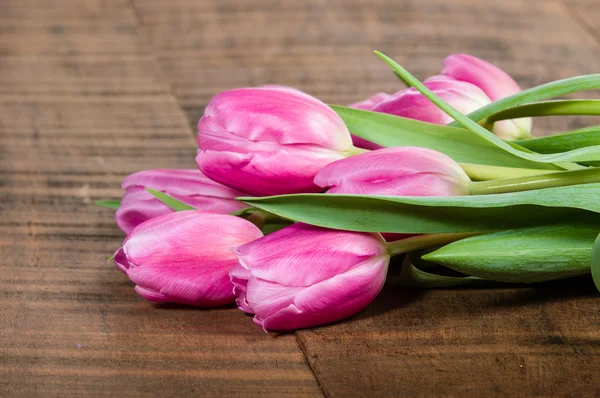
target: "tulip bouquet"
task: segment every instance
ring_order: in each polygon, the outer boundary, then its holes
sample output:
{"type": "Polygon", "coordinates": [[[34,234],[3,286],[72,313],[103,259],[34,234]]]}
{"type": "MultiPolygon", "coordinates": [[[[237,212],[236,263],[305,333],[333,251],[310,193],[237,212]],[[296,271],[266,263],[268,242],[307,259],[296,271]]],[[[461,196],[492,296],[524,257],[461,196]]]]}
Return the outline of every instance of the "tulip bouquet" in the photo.
{"type": "Polygon", "coordinates": [[[116,223],[128,235],[112,259],[134,284],[136,293],[150,301],[210,307],[236,303],[240,310],[254,315],[254,322],[268,331],[290,330],[328,323],[351,316],[369,304],[383,288],[392,256],[406,286],[432,288],[491,283],[526,284],[590,274],[600,288],[600,244],[596,240],[600,227],[600,167],[600,126],[542,138],[531,137],[532,117],[559,115],[600,115],[600,100],[547,100],[575,92],[600,88],[600,75],[588,75],[557,81],[523,91],[509,75],[490,63],[461,53],[446,57],[441,74],[421,82],[387,56],[377,53],[409,87],[393,94],[381,93],[348,107],[330,106],[296,89],[279,86],[237,89],[220,93],[211,100],[198,124],[198,170],[151,170],[135,173],[124,180],[122,201],[98,201],[102,205],[116,209],[116,223]]]}

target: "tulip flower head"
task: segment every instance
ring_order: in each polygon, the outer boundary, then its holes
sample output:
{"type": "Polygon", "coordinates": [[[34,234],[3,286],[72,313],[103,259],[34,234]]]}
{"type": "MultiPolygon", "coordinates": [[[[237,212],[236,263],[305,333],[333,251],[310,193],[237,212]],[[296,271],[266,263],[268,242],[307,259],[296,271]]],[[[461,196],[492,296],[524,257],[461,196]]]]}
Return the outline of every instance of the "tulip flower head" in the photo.
{"type": "MultiPolygon", "coordinates": [[[[521,92],[521,89],[515,81],[505,72],[494,65],[476,57],[465,54],[454,54],[447,57],[444,61],[444,68],[441,75],[460,81],[470,83],[480,88],[493,101],[495,101],[521,92]]],[[[500,137],[509,140],[529,138],[532,127],[532,122],[531,118],[521,118],[519,119],[500,121],[495,123],[493,129],[494,133],[500,137]]]]}
{"type": "Polygon", "coordinates": [[[369,98],[365,100],[348,105],[349,107],[358,109],[367,110],[372,110],[376,106],[381,103],[390,99],[391,99],[392,95],[380,92],[375,94],[369,98]]]}
{"type": "Polygon", "coordinates": [[[164,214],[173,213],[172,209],[156,198],[145,189],[149,188],[163,192],[188,205],[203,211],[226,214],[247,207],[242,203],[235,200],[236,197],[248,195],[211,180],[198,170],[192,169],[164,169],[160,170],[148,170],[135,173],[124,179],[122,186],[125,191],[121,204],[115,215],[117,225],[127,234],[135,227],[145,221],[164,214]]]}
{"type": "Polygon", "coordinates": [[[123,245],[115,254],[115,264],[136,284],[135,291],[150,302],[167,302],[209,307],[223,305],[234,301],[233,288],[228,273],[237,262],[234,248],[262,237],[261,231],[252,223],[243,219],[229,215],[209,213],[198,211],[184,211],[162,215],[147,221],[134,228],[124,241],[123,245]]]}
{"type": "MultiPolygon", "coordinates": [[[[372,111],[390,114],[431,123],[444,125],[455,121],[453,119],[414,88],[409,88],[400,91],[393,95],[389,98],[376,104],[372,109],[372,111]]],[[[467,114],[472,112],[490,103],[491,102],[485,93],[479,88],[472,84],[443,77],[436,77],[428,80],[424,83],[431,91],[462,113],[467,114]]]]}
{"type": "MultiPolygon", "coordinates": [[[[521,92],[520,86],[506,73],[497,67],[481,59],[465,54],[454,54],[447,57],[444,62],[444,68],[440,75],[430,77],[424,83],[432,92],[463,114],[468,114],[494,101],[521,92]]],[[[407,88],[399,91],[392,95],[384,93],[378,93],[366,100],[349,105],[354,108],[390,114],[431,123],[443,125],[454,122],[454,119],[438,108],[414,88],[407,88]]],[[[530,138],[532,124],[531,117],[495,122],[492,131],[498,136],[507,140],[530,138]]],[[[369,149],[375,149],[377,145],[359,138],[355,140],[357,146],[369,149]]]]}
{"type": "Polygon", "coordinates": [[[238,307],[245,312],[255,314],[254,321],[266,331],[298,329],[332,322],[351,316],[364,308],[379,294],[385,281],[390,258],[385,241],[379,234],[339,231],[297,223],[237,248],[239,264],[231,270],[230,275],[235,288],[238,307]]]}
{"type": "Polygon", "coordinates": [[[235,89],[218,94],[211,100],[198,124],[199,153],[196,160],[202,172],[215,181],[257,196],[319,191],[313,182],[314,175],[325,165],[355,153],[357,149],[352,145],[350,134],[341,118],[330,108],[319,100],[294,89],[273,87],[235,89]]]}
{"type": "Polygon", "coordinates": [[[335,162],[323,168],[315,177],[315,183],[322,188],[328,188],[327,193],[405,196],[456,196],[469,194],[470,179],[458,164],[447,156],[439,152],[424,148],[416,147],[395,147],[381,149],[361,154],[335,162]]]}

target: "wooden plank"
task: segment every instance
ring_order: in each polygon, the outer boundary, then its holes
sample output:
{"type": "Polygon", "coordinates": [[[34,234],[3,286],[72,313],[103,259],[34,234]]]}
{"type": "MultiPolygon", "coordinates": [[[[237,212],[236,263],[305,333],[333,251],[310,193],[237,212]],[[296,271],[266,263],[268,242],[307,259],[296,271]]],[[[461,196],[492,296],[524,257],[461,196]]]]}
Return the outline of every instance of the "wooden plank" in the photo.
{"type": "MultiPolygon", "coordinates": [[[[493,62],[511,73],[523,87],[530,87],[552,80],[587,73],[596,73],[600,68],[597,43],[583,32],[556,1],[533,2],[522,0],[496,2],[424,0],[399,1],[389,0],[310,1],[284,0],[263,0],[244,2],[233,0],[209,1],[179,0],[166,3],[160,0],[133,0],[145,34],[156,50],[160,66],[172,85],[194,127],[211,97],[219,91],[242,86],[255,86],[274,83],[297,87],[330,103],[346,104],[363,99],[379,91],[392,92],[403,88],[386,65],[371,53],[376,48],[395,58],[422,79],[439,72],[443,58],[452,52],[468,52],[493,62]]],[[[600,124],[600,118],[546,118],[536,122],[535,134],[541,135],[573,129],[592,123],[600,124]]]]}
{"type": "Polygon", "coordinates": [[[577,24],[592,38],[598,43],[600,44],[600,7],[596,0],[563,0],[568,13],[577,24]]]}
{"type": "Polygon", "coordinates": [[[120,180],[127,174],[142,169],[165,167],[196,167],[193,158],[197,149],[186,119],[159,73],[155,60],[138,33],[129,5],[117,0],[39,2],[10,0],[0,3],[0,254],[0,396],[188,396],[321,396],[320,389],[293,335],[267,335],[238,309],[201,310],[175,306],[151,305],[137,296],[127,278],[106,260],[124,238],[113,222],[111,212],[93,205],[95,199],[118,197],[120,180]]]}
{"type": "MultiPolygon", "coordinates": [[[[497,2],[424,0],[404,1],[381,0],[315,1],[258,0],[251,2],[178,0],[167,4],[159,0],[133,0],[142,29],[157,52],[159,63],[185,110],[191,125],[195,125],[211,95],[228,88],[276,83],[298,87],[331,103],[347,104],[379,91],[393,92],[401,87],[386,66],[370,53],[377,48],[398,60],[422,78],[438,73],[443,56],[453,52],[467,52],[492,61],[510,73],[524,87],[581,74],[600,71],[600,47],[560,1],[535,2],[519,0],[497,2]]],[[[518,289],[510,288],[467,290],[413,291],[399,288],[394,270],[382,295],[358,317],[331,326],[296,332],[305,353],[326,396],[562,396],[569,395],[592,396],[600,394],[600,381],[595,377],[600,364],[599,303],[590,279],[518,289]]],[[[573,117],[536,120],[536,134],[542,135],[599,123],[599,118],[573,117]]],[[[577,96],[597,98],[597,92],[577,96]]]]}
{"type": "Polygon", "coordinates": [[[416,397],[445,396],[596,396],[600,393],[600,382],[596,375],[600,362],[600,305],[597,292],[589,279],[555,283],[519,289],[509,288],[432,290],[428,291],[407,289],[398,284],[397,269],[392,269],[384,290],[374,303],[359,315],[347,321],[316,329],[298,332],[299,339],[326,395],[334,397],[359,396],[379,397],[390,396],[416,397]]]}

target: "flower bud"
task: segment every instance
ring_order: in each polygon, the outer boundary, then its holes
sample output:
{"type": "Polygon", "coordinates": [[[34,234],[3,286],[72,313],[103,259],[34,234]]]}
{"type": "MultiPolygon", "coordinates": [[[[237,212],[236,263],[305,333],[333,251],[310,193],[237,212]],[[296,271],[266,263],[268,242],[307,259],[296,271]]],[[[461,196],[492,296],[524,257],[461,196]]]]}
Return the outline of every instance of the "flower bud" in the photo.
{"type": "Polygon", "coordinates": [[[375,94],[369,98],[365,100],[348,105],[348,107],[370,111],[377,105],[382,102],[389,100],[393,96],[384,92],[380,92],[375,94]]]}
{"type": "MultiPolygon", "coordinates": [[[[372,109],[372,111],[390,114],[431,123],[444,125],[452,122],[455,120],[440,109],[427,98],[414,88],[410,88],[399,91],[388,99],[377,104],[372,109]]],[[[470,113],[490,103],[489,99],[482,90],[472,84],[443,77],[436,77],[428,80],[424,83],[430,90],[457,110],[464,114],[470,113]]]]}
{"type": "Polygon", "coordinates": [[[235,288],[238,307],[243,311],[255,314],[254,322],[266,330],[289,330],[314,326],[340,320],[356,313],[368,305],[379,293],[383,287],[390,258],[385,242],[379,234],[339,231],[297,223],[237,248],[239,264],[231,270],[230,275],[235,288]]]}
{"type": "Polygon", "coordinates": [[[128,233],[135,227],[145,221],[164,214],[173,213],[172,209],[149,193],[145,188],[149,188],[163,192],[182,202],[199,210],[216,213],[229,213],[247,206],[234,199],[239,196],[247,196],[245,194],[220,184],[203,175],[199,170],[191,169],[163,169],[161,170],[148,170],[134,173],[123,180],[122,187],[125,191],[120,207],[115,214],[116,222],[123,232],[128,233]]]}
{"type": "Polygon", "coordinates": [[[198,124],[198,141],[200,149],[196,160],[203,173],[214,180],[257,196],[305,192],[317,192],[318,188],[313,183],[314,175],[325,165],[355,152],[350,135],[341,118],[330,108],[319,100],[297,90],[286,88],[264,87],[236,89],[218,94],[211,100],[198,124]]]}
{"type": "MultiPolygon", "coordinates": [[[[505,72],[499,68],[483,60],[473,56],[465,54],[454,54],[447,57],[444,61],[444,67],[442,75],[461,81],[473,84],[480,88],[493,101],[500,99],[519,93],[521,89],[515,81],[505,72]]],[[[504,139],[510,140],[530,138],[532,123],[531,117],[518,119],[501,121],[494,124],[493,130],[495,134],[504,139]]]]}
{"type": "Polygon", "coordinates": [[[233,248],[262,237],[261,231],[251,222],[230,215],[207,213],[199,211],[183,211],[163,215],[144,222],[132,230],[114,257],[116,265],[136,284],[135,291],[148,301],[179,303],[197,306],[220,306],[234,301],[233,288],[228,275],[229,271],[238,262],[233,248]]]}
{"type": "Polygon", "coordinates": [[[326,193],[407,196],[451,196],[468,195],[470,179],[458,164],[446,155],[433,150],[417,147],[395,147],[381,149],[353,156],[333,163],[323,168],[315,177],[315,184],[323,188],[329,188],[326,193]]]}

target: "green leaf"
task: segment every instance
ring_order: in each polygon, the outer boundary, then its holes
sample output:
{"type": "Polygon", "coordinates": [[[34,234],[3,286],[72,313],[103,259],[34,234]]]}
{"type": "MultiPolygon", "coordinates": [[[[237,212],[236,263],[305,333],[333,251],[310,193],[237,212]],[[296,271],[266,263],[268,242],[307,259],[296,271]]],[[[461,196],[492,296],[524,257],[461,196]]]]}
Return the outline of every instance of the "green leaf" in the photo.
{"type": "Polygon", "coordinates": [[[600,126],[593,126],[565,133],[550,136],[518,141],[513,141],[517,144],[533,151],[546,154],[553,153],[558,153],[564,151],[569,151],[590,146],[596,146],[600,145],[600,126]]]}
{"type": "Polygon", "coordinates": [[[593,280],[596,287],[599,292],[600,290],[600,235],[598,235],[593,245],[592,254],[591,271],[593,280]]]}
{"type": "Polygon", "coordinates": [[[399,285],[417,288],[439,288],[478,285],[490,283],[480,278],[471,276],[449,276],[428,272],[423,269],[419,268],[415,265],[423,262],[413,256],[406,256],[401,266],[399,285]]]}
{"type": "MultiPolygon", "coordinates": [[[[416,89],[437,106],[453,118],[461,125],[475,134],[502,149],[514,155],[534,162],[545,163],[580,162],[581,161],[595,161],[600,160],[600,146],[583,148],[577,150],[555,154],[543,154],[531,153],[515,144],[504,141],[487,130],[469,117],[464,115],[452,107],[436,95],[405,69],[390,58],[381,53],[376,51],[376,54],[381,58],[409,85],[416,89]]],[[[598,87],[600,87],[600,75],[597,75],[598,82],[598,87]]]]}
{"type": "Polygon", "coordinates": [[[521,105],[501,111],[490,116],[486,120],[489,122],[494,122],[502,120],[529,117],[549,116],[570,115],[600,115],[600,100],[558,100],[554,101],[550,101],[521,105]]]}
{"type": "Polygon", "coordinates": [[[99,206],[104,207],[115,210],[119,208],[122,201],[118,200],[97,200],[99,201],[95,201],[95,204],[99,206]]]}
{"type": "Polygon", "coordinates": [[[560,169],[551,165],[538,163],[520,158],[505,151],[464,129],[432,124],[382,113],[373,112],[338,106],[331,106],[343,120],[351,133],[365,139],[386,147],[401,146],[417,146],[439,151],[450,157],[457,162],[520,168],[543,169],[560,169]]]}
{"type": "Polygon", "coordinates": [[[176,211],[196,210],[195,208],[184,203],[174,198],[169,195],[159,191],[149,188],[145,189],[159,200],[172,209],[176,211]]]}
{"type": "MultiPolygon", "coordinates": [[[[556,81],[548,83],[532,88],[528,89],[516,94],[496,101],[469,114],[468,117],[475,121],[482,121],[495,114],[520,105],[538,101],[541,101],[562,96],[571,93],[589,90],[600,89],[600,74],[590,74],[556,81]]],[[[460,126],[459,122],[453,122],[451,126],[460,126]]]]}
{"type": "Polygon", "coordinates": [[[257,210],[254,207],[250,206],[231,212],[230,215],[236,216],[244,218],[249,215],[254,213],[253,212],[257,210]]]}
{"type": "Polygon", "coordinates": [[[573,219],[538,227],[516,229],[468,238],[449,244],[433,252],[423,256],[424,260],[437,263],[462,273],[494,281],[524,283],[533,283],[570,277],[589,273],[592,260],[592,247],[597,236],[600,225],[600,216],[587,216],[583,218],[573,219]]]}
{"type": "Polygon", "coordinates": [[[474,196],[436,197],[406,197],[328,194],[301,194],[254,198],[238,198],[249,204],[286,218],[319,226],[337,229],[372,232],[427,233],[472,232],[506,229],[530,226],[547,222],[583,211],[600,212],[600,183],[586,184],[511,193],[474,196]]]}

